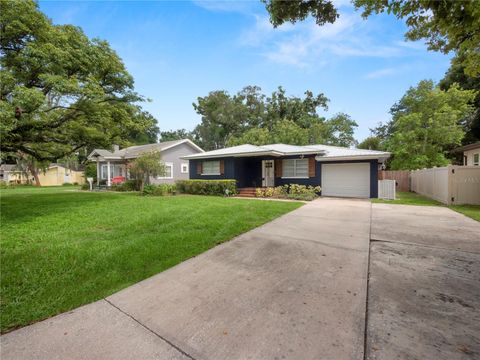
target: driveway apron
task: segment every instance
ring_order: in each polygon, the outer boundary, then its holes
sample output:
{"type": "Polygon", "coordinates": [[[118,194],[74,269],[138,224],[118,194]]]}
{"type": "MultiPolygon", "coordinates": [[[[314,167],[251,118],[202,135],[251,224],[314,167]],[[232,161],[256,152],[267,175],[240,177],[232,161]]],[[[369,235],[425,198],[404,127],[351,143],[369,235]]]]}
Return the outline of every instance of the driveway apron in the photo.
{"type": "Polygon", "coordinates": [[[373,204],[368,307],[366,359],[416,359],[429,360],[480,359],[480,223],[445,207],[408,206],[381,204],[373,204]]]}

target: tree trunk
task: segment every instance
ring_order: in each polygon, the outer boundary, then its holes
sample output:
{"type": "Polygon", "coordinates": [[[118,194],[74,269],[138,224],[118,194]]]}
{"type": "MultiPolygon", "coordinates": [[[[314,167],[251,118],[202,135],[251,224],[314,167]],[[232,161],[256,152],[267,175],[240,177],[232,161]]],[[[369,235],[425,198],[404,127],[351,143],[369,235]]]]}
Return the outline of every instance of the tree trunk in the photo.
{"type": "Polygon", "coordinates": [[[32,175],[33,175],[35,182],[35,186],[41,186],[38,174],[38,170],[33,166],[29,166],[29,170],[32,175]]]}

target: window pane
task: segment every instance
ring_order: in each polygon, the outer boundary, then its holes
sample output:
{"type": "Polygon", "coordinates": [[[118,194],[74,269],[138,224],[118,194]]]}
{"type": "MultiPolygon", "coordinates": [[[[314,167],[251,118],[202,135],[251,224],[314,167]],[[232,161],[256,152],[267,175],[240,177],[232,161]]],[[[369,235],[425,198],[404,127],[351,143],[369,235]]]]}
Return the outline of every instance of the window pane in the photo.
{"type": "Polygon", "coordinates": [[[283,161],[282,172],[282,176],[285,177],[294,177],[295,175],[295,163],[294,159],[286,159],[284,160],[283,161]]]}
{"type": "Polygon", "coordinates": [[[172,177],[172,165],[166,165],[165,168],[165,177],[170,178],[172,177]]]}
{"type": "Polygon", "coordinates": [[[479,165],[480,158],[480,154],[474,154],[474,165],[479,165]]]}
{"type": "Polygon", "coordinates": [[[296,177],[308,177],[308,159],[297,159],[296,162],[296,177]]]}
{"type": "Polygon", "coordinates": [[[220,172],[220,162],[218,161],[206,161],[204,162],[203,163],[203,174],[219,174],[220,172]]]}

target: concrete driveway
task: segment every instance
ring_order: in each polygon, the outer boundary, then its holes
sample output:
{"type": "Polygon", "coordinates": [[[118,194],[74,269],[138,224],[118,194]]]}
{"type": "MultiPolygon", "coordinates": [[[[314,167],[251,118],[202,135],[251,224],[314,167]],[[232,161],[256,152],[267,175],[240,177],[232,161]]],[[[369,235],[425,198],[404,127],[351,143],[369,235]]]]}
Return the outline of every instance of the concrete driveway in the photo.
{"type": "Polygon", "coordinates": [[[480,223],[446,208],[376,204],[361,200],[346,200],[322,198],[155,276],[100,301],[1,336],[1,359],[358,359],[480,359],[480,223]]]}
{"type": "Polygon", "coordinates": [[[371,205],[368,201],[352,200],[320,199],[188,261],[102,300],[2,336],[1,341],[2,359],[248,359],[363,359],[371,205]]]}
{"type": "Polygon", "coordinates": [[[430,359],[434,360],[451,359],[480,359],[480,223],[444,207],[433,207],[373,204],[372,217],[372,236],[370,256],[370,272],[368,294],[367,359],[430,359]]]}

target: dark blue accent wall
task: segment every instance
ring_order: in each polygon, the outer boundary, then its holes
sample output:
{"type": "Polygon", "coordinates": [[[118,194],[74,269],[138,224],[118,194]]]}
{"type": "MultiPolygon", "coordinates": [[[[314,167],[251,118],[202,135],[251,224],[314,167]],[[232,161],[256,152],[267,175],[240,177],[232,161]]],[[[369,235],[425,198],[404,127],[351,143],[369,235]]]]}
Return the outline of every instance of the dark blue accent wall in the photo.
{"type": "Polygon", "coordinates": [[[189,179],[204,179],[208,180],[208,179],[212,180],[227,179],[235,179],[235,159],[230,157],[231,158],[216,158],[211,160],[224,160],[224,175],[205,175],[197,174],[197,162],[208,161],[206,160],[189,160],[189,179]]]}
{"type": "MultiPolygon", "coordinates": [[[[271,160],[276,158],[268,157],[261,157],[239,158],[228,157],[214,160],[224,160],[224,175],[197,175],[197,162],[205,160],[189,160],[190,179],[209,179],[213,180],[222,179],[237,179],[237,187],[262,187],[262,160],[271,160]]],[[[337,161],[325,162],[326,164],[345,163],[370,163],[370,197],[374,198],[378,197],[378,160],[357,160],[355,161],[337,161]]],[[[275,186],[279,186],[287,184],[293,184],[317,186],[321,186],[321,182],[322,162],[316,162],[316,176],[311,178],[299,179],[284,179],[280,177],[275,177],[275,186]]],[[[297,156],[287,158],[299,158],[297,156]]]]}

